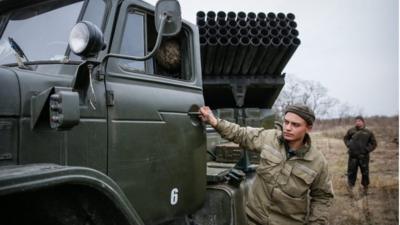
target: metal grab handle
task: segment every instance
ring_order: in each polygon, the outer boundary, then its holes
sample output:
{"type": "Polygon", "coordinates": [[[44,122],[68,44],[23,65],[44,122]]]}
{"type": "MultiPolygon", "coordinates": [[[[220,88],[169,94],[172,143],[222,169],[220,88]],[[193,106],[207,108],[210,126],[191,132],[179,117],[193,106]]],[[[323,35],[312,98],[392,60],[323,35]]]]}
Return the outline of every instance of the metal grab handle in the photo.
{"type": "Polygon", "coordinates": [[[190,116],[199,116],[200,114],[200,112],[188,112],[187,114],[190,116]]]}
{"type": "Polygon", "coordinates": [[[202,121],[199,116],[200,115],[202,114],[199,112],[193,111],[191,111],[187,113],[190,118],[191,121],[193,126],[200,126],[205,127],[202,121]]]}

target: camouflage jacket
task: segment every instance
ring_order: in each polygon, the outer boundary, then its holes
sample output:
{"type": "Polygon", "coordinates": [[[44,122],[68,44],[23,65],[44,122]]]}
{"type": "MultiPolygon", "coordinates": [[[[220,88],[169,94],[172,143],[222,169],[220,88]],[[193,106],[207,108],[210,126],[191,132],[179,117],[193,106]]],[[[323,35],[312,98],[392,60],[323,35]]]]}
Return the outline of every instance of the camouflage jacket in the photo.
{"type": "Polygon", "coordinates": [[[256,177],[250,191],[246,204],[246,213],[254,220],[263,225],[301,225],[305,224],[314,225],[324,225],[328,224],[328,210],[332,203],[334,197],[330,175],[329,175],[327,162],[321,152],[313,148],[308,135],[307,136],[309,141],[302,149],[296,150],[304,153],[287,159],[286,150],[281,137],[281,131],[275,130],[268,130],[260,128],[242,127],[236,124],[228,122],[224,120],[218,120],[216,130],[225,138],[236,143],[249,150],[259,152],[261,160],[256,172],[256,177]]]}
{"type": "Polygon", "coordinates": [[[349,150],[349,154],[352,156],[364,155],[368,155],[371,152],[377,147],[377,143],[374,134],[369,130],[365,128],[358,128],[354,127],[349,129],[344,137],[344,142],[346,146],[347,146],[349,150]]]}

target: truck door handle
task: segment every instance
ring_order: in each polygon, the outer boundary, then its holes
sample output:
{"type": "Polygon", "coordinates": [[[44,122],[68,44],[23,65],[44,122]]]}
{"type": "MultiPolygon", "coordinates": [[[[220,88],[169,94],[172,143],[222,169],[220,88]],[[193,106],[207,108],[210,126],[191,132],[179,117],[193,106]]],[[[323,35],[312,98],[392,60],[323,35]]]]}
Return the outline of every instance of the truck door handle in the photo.
{"type": "Polygon", "coordinates": [[[196,126],[202,125],[202,122],[200,118],[199,119],[200,112],[192,111],[191,111],[187,113],[190,118],[192,125],[198,127],[196,126]]]}
{"type": "Polygon", "coordinates": [[[200,114],[200,112],[188,112],[187,114],[192,117],[196,116],[197,118],[200,114]]]}

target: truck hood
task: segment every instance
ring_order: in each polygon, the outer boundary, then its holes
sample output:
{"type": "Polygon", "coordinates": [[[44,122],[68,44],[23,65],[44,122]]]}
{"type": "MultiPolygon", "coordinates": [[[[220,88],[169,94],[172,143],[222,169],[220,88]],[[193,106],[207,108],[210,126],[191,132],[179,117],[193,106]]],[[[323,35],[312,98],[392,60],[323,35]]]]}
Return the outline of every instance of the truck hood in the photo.
{"type": "Polygon", "coordinates": [[[9,68],[3,67],[0,66],[0,82],[1,86],[0,91],[0,116],[20,116],[20,99],[21,101],[20,94],[20,86],[17,74],[13,70],[9,68]]]}

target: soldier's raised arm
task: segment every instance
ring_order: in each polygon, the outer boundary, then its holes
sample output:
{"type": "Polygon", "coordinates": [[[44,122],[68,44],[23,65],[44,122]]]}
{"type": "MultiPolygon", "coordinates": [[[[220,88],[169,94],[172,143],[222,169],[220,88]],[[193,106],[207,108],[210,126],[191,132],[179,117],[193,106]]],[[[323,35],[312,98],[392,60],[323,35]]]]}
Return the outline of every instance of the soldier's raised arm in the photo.
{"type": "Polygon", "coordinates": [[[262,144],[262,140],[261,133],[266,130],[262,128],[242,127],[234,123],[219,119],[214,116],[210,108],[206,106],[202,106],[199,111],[202,121],[209,124],[217,130],[222,137],[228,140],[232,141],[249,150],[260,151],[262,144]]]}

